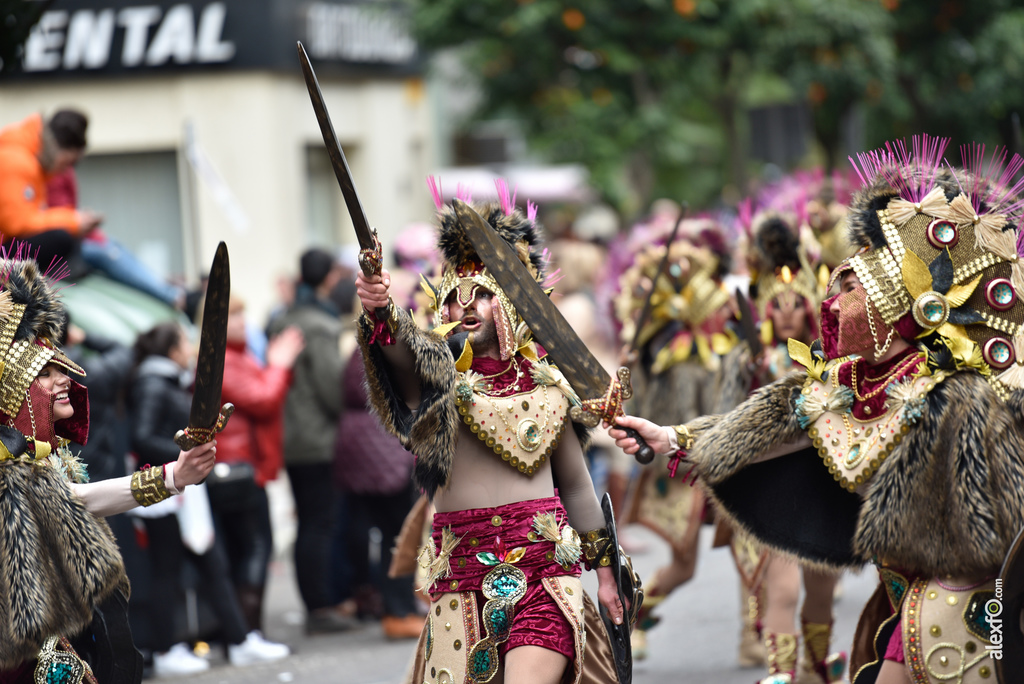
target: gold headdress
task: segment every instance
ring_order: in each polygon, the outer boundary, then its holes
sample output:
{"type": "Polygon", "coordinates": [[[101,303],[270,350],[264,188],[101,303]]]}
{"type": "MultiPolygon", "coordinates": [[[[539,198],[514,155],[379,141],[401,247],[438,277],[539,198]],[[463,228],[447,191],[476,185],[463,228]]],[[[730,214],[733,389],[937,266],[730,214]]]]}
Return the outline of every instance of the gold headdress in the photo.
{"type": "Polygon", "coordinates": [[[1017,154],[1006,164],[1006,152],[998,150],[986,161],[983,146],[973,145],[961,148],[964,170],[943,166],[943,153],[948,140],[915,135],[910,151],[901,141],[874,152],[858,155],[858,170],[865,187],[851,202],[850,227],[853,242],[864,250],[837,267],[833,280],[852,267],[866,290],[869,301],[887,324],[894,326],[903,337],[946,348],[959,367],[972,367],[988,378],[1000,396],[1006,397],[1009,389],[1024,388],[1024,261],[1019,254],[1019,226],[1024,205],[1019,198],[1024,179],[1013,180],[1024,163],[1017,154]]]}

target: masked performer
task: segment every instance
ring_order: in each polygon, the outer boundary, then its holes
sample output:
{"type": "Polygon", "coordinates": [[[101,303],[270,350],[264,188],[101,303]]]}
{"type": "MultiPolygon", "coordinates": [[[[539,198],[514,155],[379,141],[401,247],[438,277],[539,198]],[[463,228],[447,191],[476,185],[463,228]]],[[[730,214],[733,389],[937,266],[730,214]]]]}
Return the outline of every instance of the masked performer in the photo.
{"type": "Polygon", "coordinates": [[[89,428],[87,390],[67,374],[85,375],[53,342],[60,338],[65,316],[50,280],[63,275],[58,268],[43,276],[34,261],[7,259],[0,264],[0,407],[5,422],[0,428],[0,567],[4,577],[0,595],[0,682],[138,682],[141,678],[141,658],[133,646],[126,620],[128,585],[120,553],[110,529],[101,518],[157,502],[204,478],[214,466],[215,450],[212,442],[180,454],[176,462],[89,485],[85,469],[69,449],[70,443],[85,444],[89,428]]]}
{"type": "MultiPolygon", "coordinates": [[[[445,264],[439,286],[430,288],[438,327],[430,333],[417,329],[406,312],[397,309],[388,299],[388,275],[357,278],[357,290],[366,311],[360,320],[361,343],[365,357],[370,401],[385,427],[417,456],[414,479],[434,502],[433,543],[426,547],[431,604],[413,674],[414,682],[489,682],[501,671],[505,682],[540,682],[581,681],[584,668],[606,668],[595,677],[614,682],[607,639],[583,629],[594,611],[579,582],[581,561],[598,571],[598,599],[619,625],[627,618],[617,597],[615,580],[606,559],[610,550],[604,523],[577,434],[567,424],[572,390],[535,344],[512,302],[481,263],[451,207],[442,204],[440,193],[432,183],[440,216],[440,250],[445,264]],[[464,334],[450,351],[447,334],[464,334]]],[[[476,210],[507,242],[539,282],[545,280],[533,205],[526,216],[516,208],[503,183],[499,185],[500,204],[478,205],[476,210]]]]}
{"type": "MultiPolygon", "coordinates": [[[[787,346],[791,338],[807,345],[818,336],[817,312],[826,283],[820,282],[790,216],[767,211],[753,218],[748,260],[751,277],[751,295],[760,316],[759,355],[753,358],[750,344],[738,345],[723,359],[717,413],[726,413],[742,403],[752,391],[778,380],[793,369],[787,346]]],[[[761,633],[767,657],[768,675],[760,684],[792,682],[797,675],[798,642],[802,635],[804,647],[800,661],[800,683],[821,684],[839,680],[845,667],[845,654],[828,654],[832,621],[832,604],[836,575],[804,567],[802,575],[806,598],[802,609],[800,635],[795,631],[795,615],[801,587],[801,567],[790,558],[770,552],[749,535],[729,530],[729,543],[747,598],[744,635],[752,628],[761,633]]]]}
{"type": "MultiPolygon", "coordinates": [[[[1017,253],[1021,182],[1012,181],[1024,160],[1016,156],[1002,173],[1003,156],[985,160],[983,148],[964,148],[964,171],[942,167],[943,142],[925,137],[859,157],[865,186],[853,200],[850,215],[851,236],[862,251],[841,264],[831,275],[840,292],[822,303],[822,346],[791,345],[791,356],[807,368],[762,389],[733,412],[666,429],[631,418],[619,422],[637,427],[655,450],[682,449],[712,495],[731,519],[765,544],[826,567],[854,567],[874,561],[882,584],[862,615],[851,664],[855,684],[956,681],[967,684],[993,680],[993,662],[986,649],[994,635],[983,610],[994,594],[994,581],[1024,515],[1024,302],[1024,262],[1017,253]]],[[[635,449],[622,432],[614,431],[624,449],[635,449]]]]}
{"type": "MultiPolygon", "coordinates": [[[[666,235],[648,236],[630,268],[620,277],[621,291],[615,302],[617,315],[622,325],[622,339],[631,344],[636,336],[639,354],[635,364],[635,397],[630,412],[658,423],[685,422],[713,412],[717,398],[716,375],[722,355],[736,342],[724,333],[726,320],[731,317],[728,292],[721,287],[721,278],[729,272],[730,262],[721,229],[709,219],[686,220],[679,230],[686,236],[665,247],[666,235]],[[637,331],[638,317],[650,292],[651,312],[649,320],[637,331]],[[665,272],[656,273],[666,248],[670,250],[665,272]]],[[[646,583],[644,602],[632,637],[634,657],[640,659],[647,656],[646,632],[660,621],[652,612],[671,592],[691,579],[696,566],[700,528],[706,502],[701,490],[669,477],[666,457],[661,457],[642,471],[632,492],[624,521],[642,523],[670,544],[671,560],[646,583]]]]}

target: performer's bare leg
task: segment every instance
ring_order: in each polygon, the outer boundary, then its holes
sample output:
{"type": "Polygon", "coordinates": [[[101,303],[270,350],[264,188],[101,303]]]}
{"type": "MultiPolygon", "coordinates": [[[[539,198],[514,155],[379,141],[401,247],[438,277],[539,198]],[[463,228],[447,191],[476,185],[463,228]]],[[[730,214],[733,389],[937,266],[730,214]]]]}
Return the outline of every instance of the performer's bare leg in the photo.
{"type": "Polygon", "coordinates": [[[838,581],[838,576],[832,573],[825,573],[808,568],[803,568],[803,575],[805,598],[801,614],[803,621],[812,623],[827,624],[832,623],[832,609],[835,585],[838,581]]]}
{"type": "Polygon", "coordinates": [[[907,665],[887,660],[883,662],[876,680],[876,684],[911,684],[911,680],[907,671],[907,665]]]}
{"type": "Polygon", "coordinates": [[[537,646],[520,646],[507,652],[505,658],[504,675],[499,671],[493,682],[497,684],[559,684],[566,668],[569,663],[569,659],[557,652],[537,646]]]}
{"type": "Polygon", "coordinates": [[[771,632],[791,634],[796,632],[795,620],[797,603],[799,599],[801,578],[799,565],[788,559],[773,555],[768,561],[764,580],[766,599],[762,622],[764,628],[771,632]]]}

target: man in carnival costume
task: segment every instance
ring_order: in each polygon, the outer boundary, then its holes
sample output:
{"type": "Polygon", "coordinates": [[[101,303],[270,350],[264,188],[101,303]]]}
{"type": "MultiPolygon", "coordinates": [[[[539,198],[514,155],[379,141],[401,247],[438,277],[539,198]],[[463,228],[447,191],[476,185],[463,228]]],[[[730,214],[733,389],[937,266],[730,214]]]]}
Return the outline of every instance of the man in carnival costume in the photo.
{"type": "MultiPolygon", "coordinates": [[[[619,419],[620,425],[636,428],[655,451],[672,452],[691,466],[730,520],[767,546],[827,568],[857,567],[871,561],[878,566],[881,585],[862,615],[851,661],[854,684],[888,684],[993,681],[994,665],[987,648],[1000,638],[984,615],[998,573],[1024,515],[1024,302],[1024,261],[1017,252],[1023,181],[1013,181],[1024,162],[1016,154],[1003,172],[1004,153],[985,160],[983,147],[963,148],[964,170],[943,167],[944,140],[915,137],[911,151],[900,143],[858,158],[864,187],[850,204],[850,232],[861,251],[841,264],[831,275],[840,292],[823,302],[821,345],[790,344],[791,356],[806,368],[760,390],[734,411],[666,429],[635,418],[619,419]]],[[[623,431],[612,430],[623,449],[636,450],[623,431]]]]}
{"type": "Polygon", "coordinates": [[[126,619],[128,584],[119,550],[104,517],[142,505],[149,506],[205,478],[215,463],[214,441],[180,454],[176,462],[161,467],[147,468],[130,476],[89,484],[85,468],[70,451],[70,443],[86,444],[89,420],[86,388],[67,375],[85,373],[55,346],[67,319],[51,282],[66,275],[66,265],[43,273],[19,251],[0,261],[0,414],[0,565],[4,585],[0,592],[0,681],[7,683],[128,683],[141,681],[141,657],[134,648],[126,619]]]}
{"type": "MultiPolygon", "coordinates": [[[[654,231],[641,229],[634,243],[639,245],[632,264],[620,277],[620,293],[615,301],[616,315],[622,326],[622,340],[639,351],[634,365],[635,395],[630,412],[658,423],[685,422],[714,411],[717,400],[717,381],[720,358],[737,340],[725,334],[725,322],[732,317],[728,294],[720,281],[730,271],[730,258],[721,226],[708,218],[685,220],[678,228],[682,236],[667,246],[669,223],[655,224],[654,231]],[[651,312],[648,321],[637,321],[649,295],[651,299],[651,312]],[[667,248],[669,252],[664,273],[657,272],[667,248]]],[[[652,612],[671,592],[691,579],[696,567],[700,527],[704,515],[705,498],[700,490],[669,476],[666,456],[642,470],[625,512],[624,522],[644,524],[670,544],[671,560],[646,583],[644,600],[632,638],[634,655],[638,660],[647,656],[646,632],[660,621],[652,612]]]]}
{"type": "MultiPolygon", "coordinates": [[[[389,275],[357,277],[357,290],[365,310],[359,324],[371,404],[385,427],[417,456],[414,478],[436,506],[432,543],[425,548],[430,606],[411,680],[417,683],[615,681],[609,643],[579,580],[581,560],[598,572],[598,599],[618,625],[626,619],[607,559],[612,550],[581,447],[584,431],[567,430],[573,392],[557,369],[547,363],[518,312],[473,250],[453,208],[443,204],[438,184],[431,182],[440,222],[439,248],[445,265],[439,286],[429,286],[437,327],[429,332],[417,329],[407,313],[395,307],[388,297],[389,275]]],[[[525,215],[517,209],[505,183],[499,182],[500,204],[476,205],[476,210],[513,249],[539,283],[546,280],[533,204],[525,215]]]]}
{"type": "MultiPolygon", "coordinates": [[[[818,279],[790,215],[767,211],[753,217],[747,258],[751,277],[750,293],[760,319],[758,355],[753,358],[750,344],[738,345],[723,359],[717,413],[726,413],[745,401],[751,392],[780,378],[793,369],[787,346],[790,338],[807,345],[818,336],[817,313],[827,283],[818,279]]],[[[743,584],[749,597],[745,625],[753,624],[763,638],[769,674],[760,684],[826,684],[840,679],[845,667],[845,654],[828,655],[832,621],[832,604],[836,575],[803,568],[804,587],[806,596],[801,616],[801,634],[796,634],[795,617],[801,586],[801,567],[789,558],[768,551],[748,535],[728,529],[729,544],[743,584]],[[804,647],[797,676],[798,642],[802,634],[804,647]]]]}

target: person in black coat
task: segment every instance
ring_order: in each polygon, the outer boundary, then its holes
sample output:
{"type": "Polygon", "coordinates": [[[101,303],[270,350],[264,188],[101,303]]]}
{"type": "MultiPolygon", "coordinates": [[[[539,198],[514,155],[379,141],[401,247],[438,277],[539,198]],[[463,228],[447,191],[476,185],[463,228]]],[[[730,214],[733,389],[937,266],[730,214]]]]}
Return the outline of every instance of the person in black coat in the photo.
{"type": "Polygon", "coordinates": [[[90,432],[87,444],[82,446],[78,458],[85,463],[91,481],[100,481],[128,474],[125,458],[130,448],[125,395],[133,366],[134,354],[131,348],[103,336],[87,333],[69,321],[64,345],[67,354],[87,372],[83,382],[89,391],[90,432]]]}
{"type": "MultiPolygon", "coordinates": [[[[173,616],[184,602],[181,574],[184,559],[192,561],[200,573],[202,585],[220,622],[231,663],[237,665],[275,660],[287,656],[290,650],[284,645],[267,642],[256,632],[249,632],[230,580],[225,552],[217,541],[203,554],[193,553],[183,545],[177,515],[168,515],[145,519],[154,584],[163,595],[162,603],[168,610],[150,610],[155,669],[158,674],[187,674],[208,668],[206,661],[190,655],[184,647],[175,643],[178,633],[173,616]]],[[[173,441],[174,434],[189,423],[192,375],[191,371],[192,345],[180,326],[176,322],[161,323],[137,339],[135,346],[135,369],[130,394],[132,416],[131,445],[140,462],[156,465],[168,462],[179,448],[173,441]]]]}

